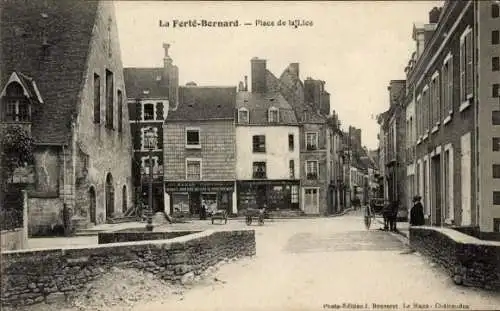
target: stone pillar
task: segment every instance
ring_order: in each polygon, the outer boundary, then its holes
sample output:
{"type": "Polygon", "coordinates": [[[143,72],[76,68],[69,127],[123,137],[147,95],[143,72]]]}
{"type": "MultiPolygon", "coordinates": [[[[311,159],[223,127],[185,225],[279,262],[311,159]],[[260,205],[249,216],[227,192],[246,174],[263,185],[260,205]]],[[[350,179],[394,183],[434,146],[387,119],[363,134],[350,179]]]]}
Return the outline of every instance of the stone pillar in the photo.
{"type": "Polygon", "coordinates": [[[26,190],[22,190],[23,204],[23,221],[22,236],[21,249],[24,249],[28,247],[28,195],[26,190]]]}
{"type": "Polygon", "coordinates": [[[171,198],[169,194],[166,192],[164,192],[164,211],[166,215],[169,215],[170,213],[170,202],[171,198]]]}
{"type": "Polygon", "coordinates": [[[232,212],[233,214],[237,214],[238,213],[237,206],[237,194],[236,189],[237,191],[237,185],[235,181],[234,186],[234,190],[232,194],[232,212]]]}

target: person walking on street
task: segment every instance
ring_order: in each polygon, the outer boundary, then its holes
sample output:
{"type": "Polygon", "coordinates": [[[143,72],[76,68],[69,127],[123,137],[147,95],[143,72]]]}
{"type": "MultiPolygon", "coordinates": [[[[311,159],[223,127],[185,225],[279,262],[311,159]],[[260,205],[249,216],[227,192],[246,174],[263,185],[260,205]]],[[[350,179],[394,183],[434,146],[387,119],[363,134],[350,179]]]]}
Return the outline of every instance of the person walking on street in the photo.
{"type": "Polygon", "coordinates": [[[389,216],[389,230],[393,232],[396,232],[397,230],[397,216],[399,207],[399,203],[398,200],[396,200],[392,202],[389,216]]]}
{"type": "Polygon", "coordinates": [[[389,231],[389,222],[391,211],[392,210],[391,207],[392,204],[390,202],[389,204],[385,204],[382,211],[384,222],[384,226],[383,230],[387,231],[388,229],[389,231]]]}
{"type": "Polygon", "coordinates": [[[424,213],[423,206],[421,202],[421,197],[417,195],[413,199],[414,204],[410,212],[410,225],[415,226],[421,226],[425,224],[424,213]]]}

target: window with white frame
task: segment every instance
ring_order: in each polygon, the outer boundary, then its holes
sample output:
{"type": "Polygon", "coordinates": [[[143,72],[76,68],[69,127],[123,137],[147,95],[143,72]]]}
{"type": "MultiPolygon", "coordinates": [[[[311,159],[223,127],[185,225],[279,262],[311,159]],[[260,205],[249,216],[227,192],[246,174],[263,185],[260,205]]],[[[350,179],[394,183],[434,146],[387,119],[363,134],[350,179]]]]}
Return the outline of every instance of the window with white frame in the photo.
{"type": "Polygon", "coordinates": [[[187,128],[186,131],[186,147],[199,147],[200,145],[200,130],[196,128],[187,128]]]}
{"type": "Polygon", "coordinates": [[[145,127],[141,128],[141,149],[143,150],[147,150],[151,149],[158,150],[158,128],[156,127],[148,126],[150,127],[145,127]],[[147,139],[146,138],[146,133],[150,131],[152,130],[155,136],[154,145],[151,145],[152,142],[147,139]]]}
{"type": "Polygon", "coordinates": [[[318,133],[314,132],[309,132],[305,134],[306,136],[306,149],[309,150],[314,150],[318,149],[318,133]]]}
{"type": "Polygon", "coordinates": [[[453,111],[453,69],[453,58],[450,53],[445,60],[442,69],[442,76],[441,80],[442,90],[442,117],[443,119],[449,116],[453,111]]]}
{"type": "Polygon", "coordinates": [[[460,41],[460,86],[461,102],[463,103],[467,101],[472,97],[473,89],[473,42],[472,29],[469,25],[461,36],[460,41]]]}
{"type": "Polygon", "coordinates": [[[6,106],[5,107],[5,121],[30,121],[30,108],[27,100],[24,94],[23,88],[18,82],[12,82],[7,86],[6,91],[5,98],[4,98],[6,106]]]}
{"type": "Polygon", "coordinates": [[[421,138],[423,130],[422,129],[422,123],[423,125],[422,119],[423,113],[422,100],[421,95],[419,95],[417,96],[416,105],[416,114],[417,118],[416,127],[417,135],[420,139],[421,138]]]}
{"type": "Polygon", "coordinates": [[[248,110],[244,108],[240,108],[238,112],[238,122],[241,123],[248,123],[249,121],[249,114],[248,110]]]}
{"type": "Polygon", "coordinates": [[[433,126],[437,125],[440,121],[440,117],[441,111],[442,110],[441,103],[440,76],[438,72],[436,72],[433,76],[433,78],[431,84],[431,94],[432,116],[431,125],[433,126]]]}
{"type": "Polygon", "coordinates": [[[428,85],[427,84],[424,88],[422,97],[423,107],[424,107],[423,112],[423,135],[425,135],[429,130],[429,126],[431,122],[431,114],[432,114],[430,101],[430,97],[428,85]]]}
{"type": "Polygon", "coordinates": [[[202,179],[201,170],[201,159],[186,159],[186,180],[200,180],[202,179]]]}
{"type": "Polygon", "coordinates": [[[270,107],[268,111],[268,122],[273,123],[275,123],[279,121],[279,116],[278,109],[274,107],[270,107]]]}
{"type": "Polygon", "coordinates": [[[154,114],[155,116],[155,104],[153,103],[144,103],[143,106],[143,120],[147,121],[148,120],[153,120],[155,119],[154,114]]]}
{"type": "Polygon", "coordinates": [[[318,165],[318,161],[306,161],[306,178],[309,180],[313,180],[318,179],[319,172],[318,165]]]}

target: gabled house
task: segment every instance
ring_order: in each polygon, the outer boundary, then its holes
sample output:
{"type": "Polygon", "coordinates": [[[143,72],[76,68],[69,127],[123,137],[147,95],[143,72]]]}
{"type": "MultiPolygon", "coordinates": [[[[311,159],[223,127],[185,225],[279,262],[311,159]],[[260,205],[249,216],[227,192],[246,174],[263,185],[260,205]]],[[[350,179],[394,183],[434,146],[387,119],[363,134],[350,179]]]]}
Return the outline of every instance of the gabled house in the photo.
{"type": "Polygon", "coordinates": [[[198,86],[192,82],[188,85],[179,87],[178,94],[179,101],[177,109],[170,111],[167,117],[164,127],[164,167],[165,199],[168,213],[184,213],[192,216],[199,215],[201,205],[204,201],[210,210],[216,209],[225,210],[230,215],[236,213],[236,197],[235,178],[236,154],[235,115],[236,87],[198,86]]]}
{"type": "Polygon", "coordinates": [[[301,212],[299,202],[300,175],[299,164],[300,146],[299,129],[294,110],[280,92],[269,89],[266,82],[267,73],[266,66],[266,60],[255,58],[251,59],[252,88],[249,93],[246,86],[243,91],[238,92],[236,101],[237,113],[236,133],[237,141],[237,163],[236,170],[237,182],[238,210],[244,210],[250,208],[260,208],[265,205],[270,212],[287,211],[301,212]]]}
{"type": "Polygon", "coordinates": [[[116,22],[112,1],[64,1],[48,0],[27,2],[7,1],[2,3],[0,23],[1,46],[0,63],[0,129],[16,124],[24,126],[33,138],[35,143],[34,182],[28,186],[29,234],[50,234],[52,229],[62,223],[63,204],[72,209],[76,226],[86,226],[90,223],[99,224],[125,211],[131,204],[130,130],[127,125],[128,113],[116,22]]]}
{"type": "Polygon", "coordinates": [[[130,121],[130,126],[134,153],[132,161],[132,175],[136,202],[148,202],[149,172],[150,168],[149,159],[149,153],[152,146],[153,194],[153,204],[152,209],[154,213],[168,211],[164,198],[163,175],[163,137],[164,123],[167,117],[169,109],[175,109],[177,104],[178,70],[169,54],[170,44],[162,44],[165,51],[163,62],[163,67],[156,67],[142,68],[134,67],[124,68],[124,76],[126,87],[130,121]],[[147,145],[144,134],[148,131],[153,131],[156,135],[156,146],[147,145]]]}
{"type": "Polygon", "coordinates": [[[306,214],[317,215],[325,215],[337,213],[340,209],[340,201],[336,192],[336,181],[331,180],[332,172],[334,167],[331,144],[334,140],[330,139],[335,129],[329,123],[330,111],[330,95],[324,88],[324,81],[308,78],[304,81],[300,80],[298,63],[292,63],[284,70],[279,79],[267,70],[267,82],[269,89],[280,92],[293,108],[299,125],[301,185],[301,208],[306,214]]]}

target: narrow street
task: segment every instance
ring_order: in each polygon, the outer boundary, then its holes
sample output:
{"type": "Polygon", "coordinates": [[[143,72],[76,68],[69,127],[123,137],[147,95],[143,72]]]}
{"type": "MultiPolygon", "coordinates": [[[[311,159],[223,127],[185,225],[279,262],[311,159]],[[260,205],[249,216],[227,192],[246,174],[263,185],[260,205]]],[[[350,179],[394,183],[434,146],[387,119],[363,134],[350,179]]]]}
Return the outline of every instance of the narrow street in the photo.
{"type": "Polygon", "coordinates": [[[137,310],[316,310],[333,308],[340,309],[377,309],[381,310],[406,308],[407,310],[428,309],[472,309],[497,309],[500,304],[500,294],[456,286],[446,274],[418,254],[410,253],[398,236],[377,230],[378,226],[368,232],[364,227],[359,213],[335,218],[326,218],[269,223],[261,227],[256,226],[257,258],[224,265],[217,273],[218,284],[196,286],[181,296],[171,296],[162,301],[144,304],[137,310]],[[446,307],[445,303],[456,305],[446,307]]]}

